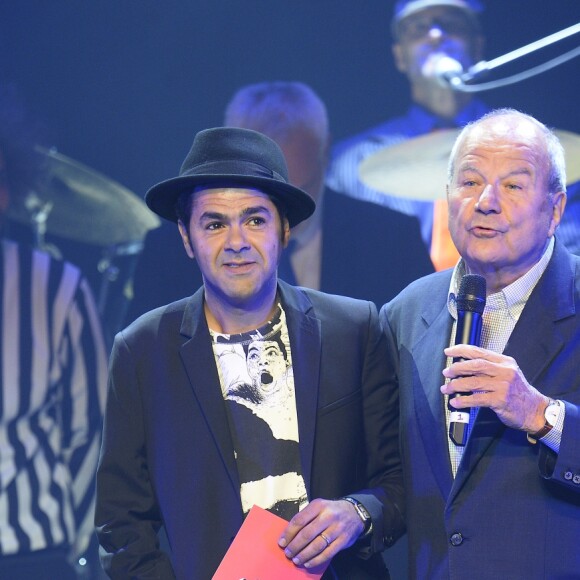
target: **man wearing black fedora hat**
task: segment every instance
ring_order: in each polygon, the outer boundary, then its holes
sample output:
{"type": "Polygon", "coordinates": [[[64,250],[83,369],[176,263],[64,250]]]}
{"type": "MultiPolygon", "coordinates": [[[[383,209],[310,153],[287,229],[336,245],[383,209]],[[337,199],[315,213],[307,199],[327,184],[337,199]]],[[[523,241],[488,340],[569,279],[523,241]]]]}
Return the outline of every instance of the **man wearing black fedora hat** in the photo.
{"type": "Polygon", "coordinates": [[[389,578],[379,551],[393,544],[403,531],[402,481],[397,438],[397,399],[374,304],[291,286],[277,279],[277,266],[293,227],[313,214],[316,205],[309,195],[288,183],[287,168],[280,148],[266,136],[248,129],[216,128],[198,133],[177,177],[158,184],[147,192],[146,203],[158,215],[177,223],[187,254],[198,261],[204,284],[193,296],[146,313],[117,335],[111,356],[109,390],[97,485],[96,522],[104,568],[112,578],[211,578],[251,507],[256,504],[291,521],[277,542],[294,565],[308,569],[331,561],[325,578],[389,578]],[[165,527],[171,554],[160,551],[156,532],[165,527]]]}

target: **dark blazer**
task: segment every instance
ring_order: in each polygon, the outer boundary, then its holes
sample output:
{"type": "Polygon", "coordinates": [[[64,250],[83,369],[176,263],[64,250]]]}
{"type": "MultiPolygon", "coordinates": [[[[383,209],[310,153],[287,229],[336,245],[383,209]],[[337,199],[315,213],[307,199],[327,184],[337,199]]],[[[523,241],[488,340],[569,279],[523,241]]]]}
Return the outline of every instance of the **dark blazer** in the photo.
{"type": "MultiPolygon", "coordinates": [[[[415,279],[433,272],[433,266],[421,237],[418,219],[376,204],[360,200],[327,190],[325,194],[322,220],[323,236],[321,291],[375,302],[378,309],[415,279]]],[[[161,227],[148,233],[143,250],[136,265],[133,280],[134,296],[128,308],[127,322],[131,322],[145,312],[193,293],[202,283],[200,268],[187,257],[175,224],[164,221],[161,227]]],[[[281,260],[288,261],[288,252],[283,252],[281,260]]]]}
{"type": "Polygon", "coordinates": [[[504,351],[515,359],[528,381],[546,395],[566,401],[566,416],[560,452],[557,456],[543,444],[530,445],[524,432],[505,427],[490,409],[480,409],[455,480],[452,475],[447,444],[443,396],[438,389],[444,380],[441,374],[445,364],[443,350],[448,344],[453,321],[446,307],[451,271],[441,272],[417,281],[381,310],[381,322],[388,337],[390,354],[399,376],[401,412],[401,445],[407,495],[407,520],[410,556],[410,576],[414,578],[491,579],[560,579],[577,577],[580,573],[580,420],[580,261],[556,241],[555,251],[547,268],[530,297],[504,351]]]}
{"type": "MultiPolygon", "coordinates": [[[[97,478],[98,494],[96,516],[99,538],[106,554],[103,564],[113,578],[172,578],[172,569],[180,579],[210,579],[242,523],[240,487],[217,370],[203,310],[203,294],[201,290],[191,297],[148,313],[116,336],[111,359],[110,382],[100,463],[97,478]],[[171,560],[158,550],[156,532],[163,523],[172,549],[171,560]]],[[[381,555],[374,553],[393,543],[403,530],[402,482],[397,439],[397,394],[385,363],[386,349],[374,304],[295,288],[280,281],[279,291],[287,319],[293,362],[302,469],[309,498],[336,498],[348,494],[359,498],[372,514],[373,528],[370,559],[362,560],[352,549],[338,555],[331,565],[340,578],[388,578],[381,555]]]]}
{"type": "Polygon", "coordinates": [[[419,221],[415,218],[373,203],[356,199],[327,189],[324,200],[323,215],[323,249],[322,258],[321,291],[373,301],[379,308],[393,298],[411,282],[434,271],[428,252],[421,238],[419,221]]]}

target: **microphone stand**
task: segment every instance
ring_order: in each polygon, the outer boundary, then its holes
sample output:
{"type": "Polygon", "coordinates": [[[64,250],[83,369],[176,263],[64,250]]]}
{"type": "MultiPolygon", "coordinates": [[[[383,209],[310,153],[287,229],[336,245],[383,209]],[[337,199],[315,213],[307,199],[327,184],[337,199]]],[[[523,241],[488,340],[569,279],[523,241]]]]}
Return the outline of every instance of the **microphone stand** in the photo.
{"type": "Polygon", "coordinates": [[[461,74],[449,76],[448,82],[454,90],[465,92],[479,92],[509,85],[531,77],[551,69],[580,55],[580,46],[573,49],[564,54],[522,73],[492,82],[468,85],[467,83],[501,66],[580,32],[580,23],[574,25],[555,33],[489,61],[480,61],[461,74]]]}

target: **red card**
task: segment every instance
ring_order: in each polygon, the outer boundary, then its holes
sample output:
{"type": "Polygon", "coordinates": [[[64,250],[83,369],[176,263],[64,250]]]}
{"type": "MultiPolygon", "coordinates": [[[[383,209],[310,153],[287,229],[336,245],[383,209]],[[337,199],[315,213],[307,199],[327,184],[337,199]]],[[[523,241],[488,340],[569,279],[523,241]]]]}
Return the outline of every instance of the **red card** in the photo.
{"type": "Polygon", "coordinates": [[[278,544],[278,540],[288,522],[272,513],[257,506],[253,506],[214,575],[212,580],[292,580],[319,579],[325,571],[327,564],[311,569],[296,566],[285,556],[284,551],[278,544]]]}

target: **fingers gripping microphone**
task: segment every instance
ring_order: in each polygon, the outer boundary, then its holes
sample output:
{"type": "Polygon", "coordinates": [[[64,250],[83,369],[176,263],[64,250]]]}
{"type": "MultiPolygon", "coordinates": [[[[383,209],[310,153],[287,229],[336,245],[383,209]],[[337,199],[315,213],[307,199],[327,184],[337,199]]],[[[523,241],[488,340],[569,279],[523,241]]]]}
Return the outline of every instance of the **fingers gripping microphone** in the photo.
{"type": "MultiPolygon", "coordinates": [[[[482,326],[482,316],[486,301],[486,281],[482,276],[469,274],[463,276],[458,294],[456,298],[457,312],[457,319],[455,344],[464,344],[480,346],[482,326]]],[[[465,411],[458,411],[448,404],[450,415],[449,436],[456,445],[465,446],[467,439],[467,435],[470,417],[469,409],[465,411]]],[[[449,395],[449,401],[459,394],[449,395]]],[[[456,362],[463,359],[452,359],[456,362]]]]}

